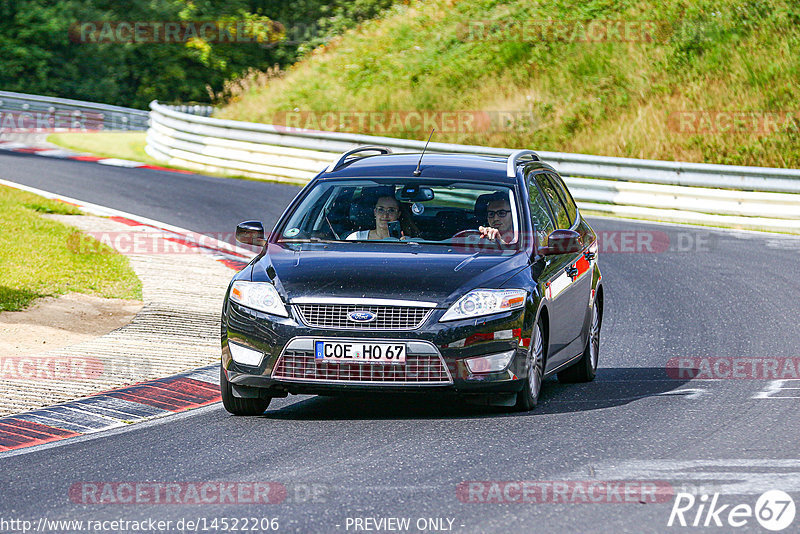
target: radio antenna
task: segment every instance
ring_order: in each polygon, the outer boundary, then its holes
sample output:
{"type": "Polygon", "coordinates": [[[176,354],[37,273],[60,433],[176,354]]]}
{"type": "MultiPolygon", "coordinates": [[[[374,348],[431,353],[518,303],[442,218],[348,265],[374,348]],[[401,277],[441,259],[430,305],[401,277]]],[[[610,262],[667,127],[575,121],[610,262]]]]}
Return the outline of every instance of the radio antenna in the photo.
{"type": "Polygon", "coordinates": [[[425,152],[434,132],[435,132],[435,128],[432,128],[431,135],[430,133],[429,138],[423,150],[421,155],[416,169],[413,173],[415,177],[420,175],[421,174],[420,165],[421,167],[422,156],[423,158],[425,152]]]}

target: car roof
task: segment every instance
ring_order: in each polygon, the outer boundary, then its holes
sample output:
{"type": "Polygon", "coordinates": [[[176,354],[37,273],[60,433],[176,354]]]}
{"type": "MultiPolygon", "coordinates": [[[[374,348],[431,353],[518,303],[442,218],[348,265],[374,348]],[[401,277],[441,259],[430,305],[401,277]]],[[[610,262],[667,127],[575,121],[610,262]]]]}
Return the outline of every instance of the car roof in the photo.
{"type": "MultiPolygon", "coordinates": [[[[516,183],[516,177],[510,177],[506,175],[507,158],[500,156],[454,153],[447,154],[437,153],[425,153],[422,159],[420,178],[444,178],[510,184],[516,183]]],[[[336,172],[325,172],[318,177],[319,180],[349,177],[414,177],[413,173],[420,159],[420,153],[402,153],[349,158],[336,172]]]]}

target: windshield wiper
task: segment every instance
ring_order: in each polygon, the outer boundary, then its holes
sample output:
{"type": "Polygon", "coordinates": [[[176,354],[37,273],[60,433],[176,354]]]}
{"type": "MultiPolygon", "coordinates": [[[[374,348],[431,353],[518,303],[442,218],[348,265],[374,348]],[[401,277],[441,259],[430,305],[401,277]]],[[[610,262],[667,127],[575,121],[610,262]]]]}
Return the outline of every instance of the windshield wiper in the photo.
{"type": "Polygon", "coordinates": [[[341,241],[319,238],[317,237],[309,237],[311,238],[291,239],[284,239],[279,242],[283,243],[336,243],[341,241]]]}

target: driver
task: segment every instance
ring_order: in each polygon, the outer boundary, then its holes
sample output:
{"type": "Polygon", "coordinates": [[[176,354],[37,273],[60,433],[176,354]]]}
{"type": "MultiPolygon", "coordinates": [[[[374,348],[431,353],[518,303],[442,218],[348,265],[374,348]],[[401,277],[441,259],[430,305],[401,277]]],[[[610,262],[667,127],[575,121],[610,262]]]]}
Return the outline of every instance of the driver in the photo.
{"type": "Polygon", "coordinates": [[[501,193],[497,193],[489,202],[487,206],[487,226],[479,226],[480,237],[500,242],[502,244],[513,243],[515,239],[511,207],[506,196],[501,193]]]}

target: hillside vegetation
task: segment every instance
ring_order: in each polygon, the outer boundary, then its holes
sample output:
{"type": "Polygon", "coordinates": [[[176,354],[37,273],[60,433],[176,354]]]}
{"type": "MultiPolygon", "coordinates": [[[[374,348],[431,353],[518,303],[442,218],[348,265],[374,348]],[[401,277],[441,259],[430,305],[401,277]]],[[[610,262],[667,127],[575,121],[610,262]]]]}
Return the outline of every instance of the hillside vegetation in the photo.
{"type": "Polygon", "coordinates": [[[441,141],[644,158],[800,168],[800,3],[779,0],[638,2],[605,0],[585,1],[563,0],[539,4],[524,0],[431,0],[393,5],[381,18],[365,22],[308,54],[281,77],[256,85],[218,112],[218,117],[269,123],[285,123],[288,110],[319,119],[321,111],[384,113],[389,131],[354,127],[343,112],[340,130],[425,139],[427,127],[394,118],[414,109],[438,112],[463,110],[488,112],[478,128],[445,128],[433,138],[441,141]],[[621,25],[624,35],[614,33],[621,25]]]}
{"type": "Polygon", "coordinates": [[[350,27],[381,12],[393,0],[216,0],[57,0],[3,0],[0,4],[0,89],[4,90],[72,98],[146,109],[150,100],[211,102],[228,95],[237,82],[253,71],[289,65],[305,50],[350,27]],[[184,24],[183,29],[167,37],[167,24],[184,24]]]}

